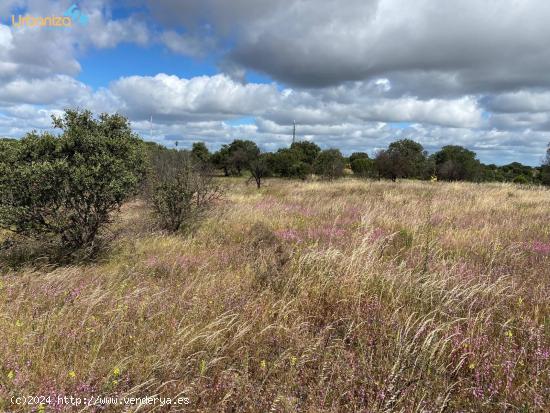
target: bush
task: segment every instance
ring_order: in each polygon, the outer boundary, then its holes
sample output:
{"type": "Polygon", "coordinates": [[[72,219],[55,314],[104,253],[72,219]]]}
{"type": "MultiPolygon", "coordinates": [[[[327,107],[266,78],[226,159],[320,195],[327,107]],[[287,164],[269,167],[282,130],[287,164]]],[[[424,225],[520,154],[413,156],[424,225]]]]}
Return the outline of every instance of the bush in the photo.
{"type": "Polygon", "coordinates": [[[366,158],[355,158],[351,163],[351,168],[354,174],[361,177],[376,177],[377,173],[374,161],[370,159],[366,158]]]}
{"type": "Polygon", "coordinates": [[[221,195],[221,189],[215,183],[211,175],[193,163],[191,157],[186,153],[179,153],[175,151],[168,151],[171,155],[166,165],[159,164],[156,169],[150,195],[150,201],[162,227],[167,230],[173,232],[190,228],[199,221],[215,200],[219,199],[221,195]]]}
{"type": "Polygon", "coordinates": [[[308,176],[308,175],[312,174],[312,166],[304,162],[299,161],[291,166],[290,169],[290,177],[297,178],[302,180],[306,180],[308,176]]]}
{"type": "Polygon", "coordinates": [[[119,208],[126,199],[136,191],[145,173],[145,154],[142,142],[131,130],[127,120],[123,116],[103,114],[96,120],[89,111],[67,110],[62,117],[53,117],[53,125],[63,131],[59,135],[29,133],[19,142],[11,155],[0,159],[0,227],[28,237],[58,242],[68,253],[93,244],[99,231],[109,221],[111,213],[119,208]]]}
{"type": "Polygon", "coordinates": [[[523,175],[518,175],[513,179],[513,183],[520,184],[525,184],[523,185],[529,184],[529,182],[528,178],[523,175]]]}
{"type": "Polygon", "coordinates": [[[207,165],[210,161],[211,155],[209,151],[204,142],[195,142],[192,144],[192,148],[191,152],[197,161],[201,163],[207,165]]]}
{"type": "Polygon", "coordinates": [[[15,159],[19,145],[19,141],[14,139],[0,138],[0,163],[6,163],[13,162],[15,159]]]}
{"type": "Polygon", "coordinates": [[[288,248],[265,223],[258,222],[253,225],[245,236],[244,246],[253,267],[257,286],[260,290],[270,287],[279,292],[283,289],[288,280],[283,276],[287,265],[291,257],[291,252],[288,248]]]}

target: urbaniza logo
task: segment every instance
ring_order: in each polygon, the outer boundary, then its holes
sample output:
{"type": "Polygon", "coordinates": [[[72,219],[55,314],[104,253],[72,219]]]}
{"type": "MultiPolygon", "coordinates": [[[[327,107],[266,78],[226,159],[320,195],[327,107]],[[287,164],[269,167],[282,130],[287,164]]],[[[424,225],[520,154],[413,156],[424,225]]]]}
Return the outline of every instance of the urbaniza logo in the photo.
{"type": "Polygon", "coordinates": [[[37,27],[60,28],[72,27],[76,25],[85,26],[88,24],[88,16],[82,12],[77,5],[74,4],[67,9],[63,15],[40,16],[24,15],[17,15],[19,16],[12,15],[12,27],[37,27]]]}

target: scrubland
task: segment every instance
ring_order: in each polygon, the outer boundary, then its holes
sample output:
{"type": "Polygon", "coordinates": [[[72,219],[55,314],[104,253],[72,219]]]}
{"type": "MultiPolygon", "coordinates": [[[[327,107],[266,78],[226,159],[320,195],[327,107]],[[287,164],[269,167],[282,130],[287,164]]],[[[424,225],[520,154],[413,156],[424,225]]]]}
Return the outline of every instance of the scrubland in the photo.
{"type": "Polygon", "coordinates": [[[479,184],[404,181],[396,183],[346,179],[336,182],[301,182],[271,179],[259,190],[241,180],[227,180],[225,196],[202,224],[190,235],[168,235],[155,228],[149,209],[139,200],[126,204],[109,231],[118,235],[108,251],[94,263],[56,267],[30,263],[18,269],[3,268],[0,282],[0,411],[160,411],[248,412],[550,412],[550,191],[504,184],[479,184]],[[56,402],[58,396],[188,396],[187,406],[110,406],[70,407],[56,402]],[[17,406],[9,402],[11,396],[50,395],[52,403],[42,406],[17,406]]]}

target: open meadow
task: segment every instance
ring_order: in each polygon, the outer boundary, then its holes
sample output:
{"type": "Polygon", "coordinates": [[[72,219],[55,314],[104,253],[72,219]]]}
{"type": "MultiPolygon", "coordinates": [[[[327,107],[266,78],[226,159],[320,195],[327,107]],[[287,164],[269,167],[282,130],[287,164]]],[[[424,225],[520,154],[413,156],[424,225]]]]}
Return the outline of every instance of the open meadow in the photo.
{"type": "Polygon", "coordinates": [[[0,411],[381,412],[550,412],[550,190],[513,185],[406,181],[396,182],[349,179],[332,182],[306,182],[268,179],[259,191],[243,179],[224,179],[225,195],[192,235],[170,235],[156,229],[150,210],[139,199],[126,204],[109,231],[118,235],[106,253],[95,263],[49,267],[32,264],[16,269],[3,268],[0,283],[0,411]],[[186,406],[69,406],[58,401],[58,396],[88,397],[188,397],[186,406]],[[9,402],[12,396],[51,396],[50,405],[17,406],[9,402]]]}

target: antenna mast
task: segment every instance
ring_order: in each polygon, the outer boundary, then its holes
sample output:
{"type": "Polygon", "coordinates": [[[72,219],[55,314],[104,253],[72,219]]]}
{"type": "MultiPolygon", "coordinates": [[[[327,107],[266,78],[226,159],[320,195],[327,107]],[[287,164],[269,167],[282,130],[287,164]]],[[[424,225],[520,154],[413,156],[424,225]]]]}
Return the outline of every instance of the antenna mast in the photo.
{"type": "Polygon", "coordinates": [[[292,143],[295,143],[296,129],[296,122],[294,119],[293,124],[293,134],[292,143]]]}

